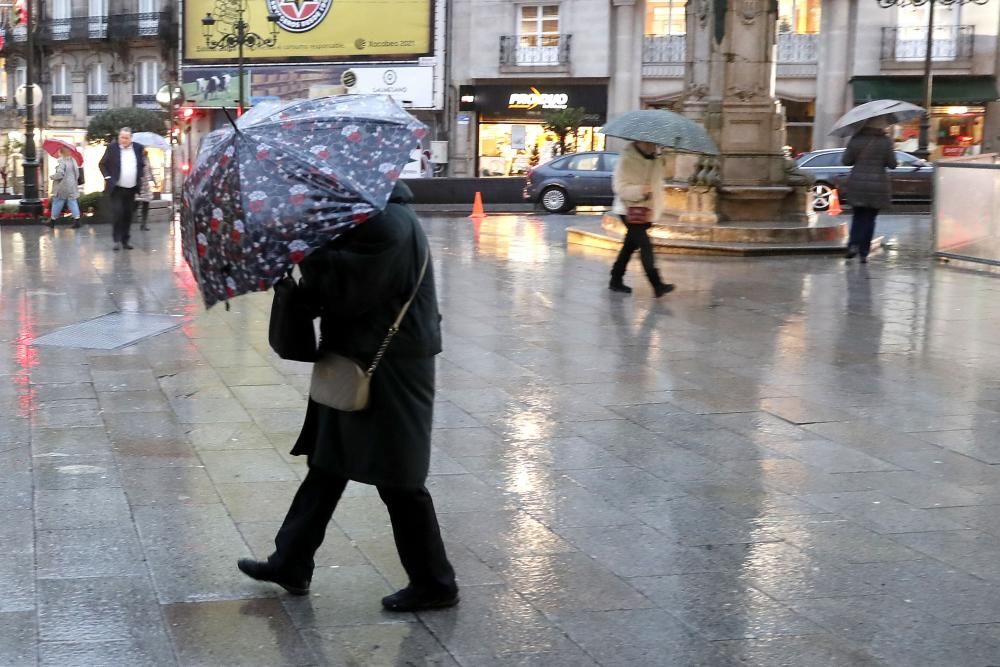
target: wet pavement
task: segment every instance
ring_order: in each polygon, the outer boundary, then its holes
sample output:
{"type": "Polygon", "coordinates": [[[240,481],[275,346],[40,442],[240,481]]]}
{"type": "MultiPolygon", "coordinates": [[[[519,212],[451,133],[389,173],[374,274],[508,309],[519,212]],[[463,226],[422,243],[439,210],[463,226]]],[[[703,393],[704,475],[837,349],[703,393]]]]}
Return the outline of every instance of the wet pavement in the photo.
{"type": "Polygon", "coordinates": [[[309,366],[276,360],[266,343],[268,295],[253,295],[205,313],[168,224],[138,235],[133,252],[112,253],[108,228],[50,232],[25,227],[0,230],[0,406],[0,666],[22,666],[543,665],[1000,666],[1000,350],[993,327],[1000,318],[1000,279],[936,266],[925,259],[926,218],[890,218],[881,225],[899,243],[864,267],[828,257],[746,259],[662,257],[657,261],[679,291],[656,301],[632,265],[632,298],[605,291],[610,254],[564,247],[562,230],[575,219],[496,216],[475,227],[465,218],[428,218],[447,336],[440,366],[432,488],[464,598],[458,609],[394,617],[379,610],[379,597],[404,584],[385,511],[372,488],[351,485],[319,554],[312,596],[296,599],[246,579],[234,567],[238,556],[267,556],[271,540],[304,469],[287,453],[302,419],[309,366]],[[37,336],[115,311],[177,316],[179,327],[117,351],[29,345],[37,336]]]}

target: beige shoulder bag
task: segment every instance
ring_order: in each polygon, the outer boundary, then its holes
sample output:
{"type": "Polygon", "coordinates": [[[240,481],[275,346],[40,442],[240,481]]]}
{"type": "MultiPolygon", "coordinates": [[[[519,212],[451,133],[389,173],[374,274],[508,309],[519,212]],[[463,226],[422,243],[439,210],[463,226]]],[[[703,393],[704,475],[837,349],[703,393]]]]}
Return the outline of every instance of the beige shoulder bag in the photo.
{"type": "Polygon", "coordinates": [[[368,407],[370,398],[370,386],[371,378],[391,343],[415,298],[424,279],[429,264],[430,252],[428,248],[416,285],[410,297],[401,310],[388,332],[369,367],[365,370],[352,360],[342,355],[323,351],[314,365],[311,378],[310,391],[311,400],[337,410],[347,412],[361,411],[368,407]]]}

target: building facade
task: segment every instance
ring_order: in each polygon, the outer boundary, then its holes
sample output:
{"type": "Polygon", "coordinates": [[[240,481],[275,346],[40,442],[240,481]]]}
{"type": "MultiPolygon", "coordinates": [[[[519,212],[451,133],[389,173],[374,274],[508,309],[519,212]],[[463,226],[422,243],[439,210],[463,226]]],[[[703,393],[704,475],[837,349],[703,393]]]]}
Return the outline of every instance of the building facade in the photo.
{"type": "MultiPolygon", "coordinates": [[[[466,176],[518,175],[552,155],[557,138],[544,128],[546,114],[566,108],[584,107],[586,120],[576,143],[579,150],[603,148],[603,137],[595,130],[608,117],[634,108],[682,109],[685,99],[703,94],[685,80],[685,65],[691,51],[689,36],[697,22],[710,21],[711,3],[705,0],[454,0],[450,41],[453,93],[459,99],[451,116],[450,174],[466,176]]],[[[922,71],[928,20],[927,8],[882,9],[876,0],[778,0],[775,95],[784,107],[787,147],[793,154],[840,143],[827,135],[836,119],[855,104],[880,97],[896,97],[922,104],[922,71]]],[[[1000,149],[1000,109],[997,105],[996,79],[1000,65],[997,37],[1000,27],[1000,1],[937,10],[933,50],[936,85],[932,145],[935,158],[1000,149]]],[[[895,130],[901,148],[914,149],[916,123],[895,130]]]]}
{"type": "MultiPolygon", "coordinates": [[[[36,101],[37,145],[47,138],[62,139],[79,146],[85,157],[86,191],[99,189],[104,185],[97,166],[103,147],[87,145],[86,130],[92,116],[108,109],[131,107],[161,110],[155,95],[163,85],[177,82],[177,6],[174,0],[54,0],[48,3],[35,3],[43,8],[36,27],[36,82],[42,90],[42,99],[36,101]]],[[[15,100],[16,89],[25,84],[27,68],[27,32],[24,26],[11,27],[8,19],[4,33],[3,66],[0,70],[0,86],[4,109],[0,117],[0,127],[16,172],[20,176],[18,145],[23,141],[23,109],[18,109],[15,100]]],[[[151,150],[150,157],[160,184],[165,178],[165,156],[151,150]]],[[[48,161],[43,156],[41,160],[44,176],[48,161]]],[[[44,192],[48,179],[44,179],[40,183],[44,192]]]]}

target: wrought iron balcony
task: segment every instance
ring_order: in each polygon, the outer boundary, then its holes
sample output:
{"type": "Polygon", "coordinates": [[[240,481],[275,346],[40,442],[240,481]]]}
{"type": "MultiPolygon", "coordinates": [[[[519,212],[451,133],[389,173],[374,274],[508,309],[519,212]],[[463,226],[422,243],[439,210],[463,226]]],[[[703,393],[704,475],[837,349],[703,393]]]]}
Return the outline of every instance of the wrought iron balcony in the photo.
{"type": "Polygon", "coordinates": [[[147,13],[116,15],[111,17],[110,28],[111,35],[116,38],[172,37],[176,30],[175,25],[171,18],[170,12],[159,12],[155,13],[147,13]]]}
{"type": "Polygon", "coordinates": [[[500,65],[508,67],[563,67],[569,64],[571,35],[524,35],[518,36],[506,35],[500,37],[500,65]]]}
{"type": "Polygon", "coordinates": [[[814,64],[818,63],[819,34],[813,33],[779,33],[777,39],[777,63],[782,64],[814,64]]]}
{"type": "MultiPolygon", "coordinates": [[[[883,62],[923,62],[926,56],[928,31],[927,27],[891,27],[882,29],[882,50],[881,57],[883,62]]],[[[942,62],[971,60],[974,53],[975,27],[970,25],[964,26],[939,26],[934,28],[931,54],[932,60],[942,62]]]]}
{"type": "Polygon", "coordinates": [[[133,94],[132,98],[133,106],[137,108],[144,109],[160,110],[161,108],[156,100],[156,96],[153,94],[133,94]]]}
{"type": "Polygon", "coordinates": [[[87,115],[93,115],[107,110],[110,108],[109,101],[109,96],[105,94],[100,95],[92,94],[88,94],[87,99],[87,115]]]}
{"type": "Polygon", "coordinates": [[[51,95],[51,113],[54,115],[72,115],[72,95],[51,95]]]}
{"type": "Polygon", "coordinates": [[[686,54],[686,35],[646,35],[643,41],[643,64],[681,64],[685,62],[686,54]]]}

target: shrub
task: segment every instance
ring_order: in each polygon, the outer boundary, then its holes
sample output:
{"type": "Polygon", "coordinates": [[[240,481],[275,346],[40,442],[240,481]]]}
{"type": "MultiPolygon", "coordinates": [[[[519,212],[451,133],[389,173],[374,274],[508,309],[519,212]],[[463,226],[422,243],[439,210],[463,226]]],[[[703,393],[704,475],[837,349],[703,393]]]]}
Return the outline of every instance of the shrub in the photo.
{"type": "Polygon", "coordinates": [[[91,193],[87,193],[80,196],[78,201],[81,211],[85,212],[90,209],[97,210],[103,197],[103,192],[93,192],[91,193]]]}
{"type": "Polygon", "coordinates": [[[135,132],[151,132],[161,135],[166,134],[168,117],[166,112],[134,108],[117,108],[96,114],[90,121],[87,131],[87,140],[92,143],[103,143],[116,136],[121,127],[130,127],[135,132]]]}

